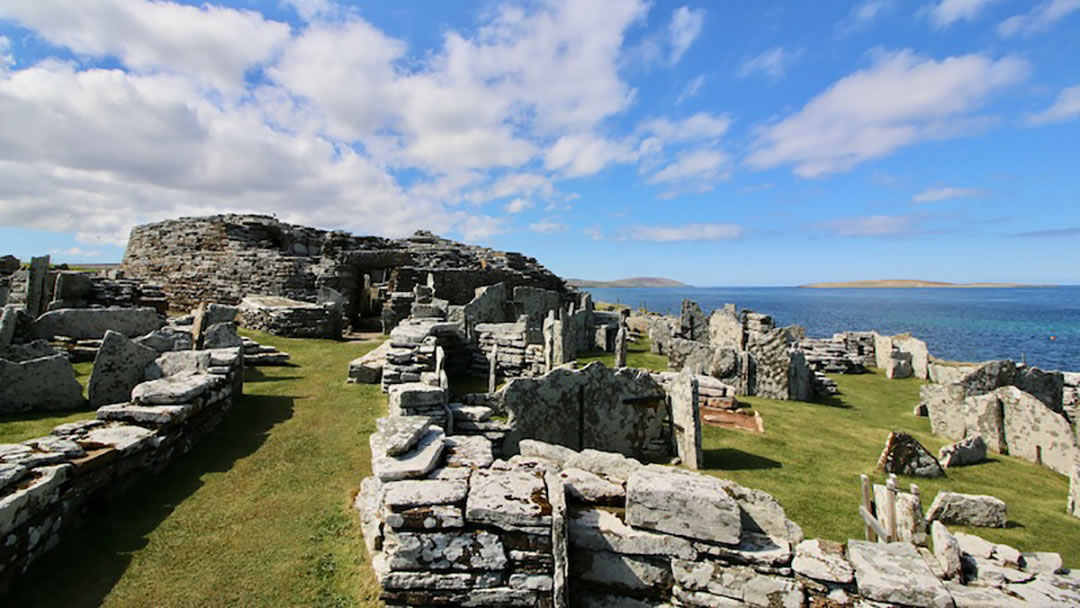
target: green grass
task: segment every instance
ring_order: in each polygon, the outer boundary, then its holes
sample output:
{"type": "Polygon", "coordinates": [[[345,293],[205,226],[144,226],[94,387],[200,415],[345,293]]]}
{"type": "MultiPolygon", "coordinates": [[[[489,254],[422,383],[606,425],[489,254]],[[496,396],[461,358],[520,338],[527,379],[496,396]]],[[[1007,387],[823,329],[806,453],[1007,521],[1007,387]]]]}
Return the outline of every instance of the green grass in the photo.
{"type": "MultiPolygon", "coordinates": [[[[45,436],[55,427],[64,423],[95,418],[95,410],[88,408],[77,410],[68,410],[57,412],[38,412],[7,414],[0,416],[0,443],[17,443],[30,439],[45,436]]],[[[84,394],[92,366],[91,362],[74,364],[76,378],[84,388],[84,394]]]]}
{"type": "MultiPolygon", "coordinates": [[[[914,416],[911,409],[919,402],[919,380],[886,380],[881,373],[833,376],[843,394],[818,404],[740,397],[763,415],[766,432],[761,435],[706,426],[703,433],[704,461],[709,472],[773,494],[783,505],[789,517],[802,525],[808,537],[823,537],[841,541],[851,538],[863,538],[863,524],[858,515],[860,474],[869,474],[874,482],[883,483],[886,476],[876,471],[877,460],[890,430],[908,431],[935,454],[947,441],[931,434],[928,419],[914,416]]],[[[1055,551],[1061,553],[1067,565],[1080,566],[1080,522],[1064,512],[1069,480],[1045,468],[1016,458],[991,454],[990,462],[949,470],[946,479],[900,478],[905,491],[912,482],[919,486],[926,509],[939,490],[994,495],[1007,503],[1010,527],[1003,529],[954,527],[994,541],[1008,544],[1024,551],[1055,551]]]]}
{"type": "MultiPolygon", "coordinates": [[[[627,352],[627,366],[658,371],[664,371],[668,369],[668,363],[666,357],[650,353],[650,340],[646,337],[641,337],[635,342],[629,342],[627,352]]],[[[594,361],[598,361],[609,367],[614,367],[615,353],[593,352],[580,354],[577,358],[578,366],[584,366],[594,361]]]]}
{"type": "Polygon", "coordinates": [[[374,429],[374,418],[385,413],[386,401],[377,386],[345,385],[348,361],[370,350],[376,343],[340,343],[316,340],[293,340],[245,332],[260,341],[291,353],[295,366],[251,369],[246,373],[245,396],[237,400],[230,416],[213,432],[161,474],[141,481],[108,508],[97,511],[22,578],[24,582],[7,600],[13,606],[348,606],[376,604],[378,588],[365,553],[357,519],[349,505],[361,479],[371,471],[367,437],[374,429]]]}

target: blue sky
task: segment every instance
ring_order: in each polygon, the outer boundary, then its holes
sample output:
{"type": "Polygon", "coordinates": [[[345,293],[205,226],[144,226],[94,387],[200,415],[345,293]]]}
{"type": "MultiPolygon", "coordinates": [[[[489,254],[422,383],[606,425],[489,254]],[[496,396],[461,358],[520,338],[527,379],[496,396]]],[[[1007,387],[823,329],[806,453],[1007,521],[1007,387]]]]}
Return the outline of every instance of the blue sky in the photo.
{"type": "Polygon", "coordinates": [[[253,211],[316,227],[398,237],[421,227],[449,237],[532,255],[562,276],[609,279],[631,276],[666,276],[698,285],[779,285],[874,278],[1080,283],[1080,0],[869,0],[858,2],[644,2],[637,0],[357,3],[310,0],[193,3],[128,0],[0,0],[0,252],[26,257],[46,252],[66,262],[118,262],[132,225],[184,215],[253,211]]]}

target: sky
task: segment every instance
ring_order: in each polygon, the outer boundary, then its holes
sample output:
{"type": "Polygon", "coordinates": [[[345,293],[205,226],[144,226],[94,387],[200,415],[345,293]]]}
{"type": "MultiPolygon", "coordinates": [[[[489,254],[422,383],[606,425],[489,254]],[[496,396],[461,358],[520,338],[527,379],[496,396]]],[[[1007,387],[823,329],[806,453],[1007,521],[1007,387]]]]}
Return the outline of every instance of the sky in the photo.
{"type": "Polygon", "coordinates": [[[122,0],[0,0],[0,254],[52,255],[54,262],[119,262],[131,226],[169,218],[230,212],[271,214],[290,223],[396,237],[424,228],[450,238],[531,255],[563,277],[600,279],[658,275],[701,286],[779,285],[878,278],[1079,284],[1080,261],[1080,0],[884,0],[800,2],[680,2],[621,0],[335,2],[331,0],[248,0],[201,2],[122,0]]]}

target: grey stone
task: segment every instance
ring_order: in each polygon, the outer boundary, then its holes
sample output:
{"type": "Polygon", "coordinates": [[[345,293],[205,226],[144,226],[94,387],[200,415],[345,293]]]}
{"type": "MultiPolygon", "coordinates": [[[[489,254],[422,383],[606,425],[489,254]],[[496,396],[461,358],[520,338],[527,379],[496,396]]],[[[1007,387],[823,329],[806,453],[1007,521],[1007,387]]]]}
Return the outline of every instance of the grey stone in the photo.
{"type": "Polygon", "coordinates": [[[141,405],[172,405],[188,403],[212,390],[221,383],[221,377],[208,374],[183,374],[144,382],[137,385],[131,392],[130,398],[135,403],[141,405]]]}
{"type": "Polygon", "coordinates": [[[41,467],[35,471],[37,476],[28,486],[0,496],[0,538],[6,538],[16,527],[25,523],[32,514],[41,512],[52,507],[58,503],[62,485],[69,478],[72,468],[70,464],[41,467]]]}
{"type": "Polygon", "coordinates": [[[571,497],[578,501],[587,503],[617,506],[622,506],[625,500],[625,490],[621,484],[611,482],[593,473],[575,468],[564,468],[560,474],[562,481],[571,497]]]}
{"type": "Polygon", "coordinates": [[[960,547],[956,539],[940,521],[932,521],[931,526],[931,534],[933,542],[933,551],[943,573],[943,578],[947,580],[957,579],[960,575],[962,568],[960,547]]]}
{"type": "Polygon", "coordinates": [[[924,341],[920,340],[909,335],[893,336],[893,345],[901,351],[910,355],[910,362],[912,374],[914,377],[925,380],[929,378],[928,368],[929,360],[929,355],[927,345],[924,341]]]}
{"type": "Polygon", "coordinates": [[[16,363],[0,359],[0,412],[19,412],[31,410],[52,410],[73,409],[81,406],[85,403],[82,387],[75,379],[74,370],[66,357],[58,354],[16,363]]]}
{"type": "Polygon", "coordinates": [[[544,591],[548,592],[552,591],[554,584],[552,575],[539,574],[515,573],[510,575],[508,582],[509,586],[514,589],[537,591],[544,591]]]}
{"type": "Polygon", "coordinates": [[[383,521],[380,516],[383,494],[383,484],[377,477],[371,476],[363,479],[354,503],[354,507],[359,513],[361,524],[361,529],[366,548],[369,554],[382,549],[383,533],[383,521]]]}
{"type": "Polygon", "coordinates": [[[805,598],[802,586],[794,580],[761,574],[751,568],[738,566],[731,567],[721,563],[706,561],[691,562],[675,559],[672,563],[672,571],[676,584],[677,597],[693,606],[734,606],[743,605],[773,608],[798,608],[804,606],[805,598]],[[730,604],[725,598],[735,601],[730,604]]]}
{"type": "Polygon", "coordinates": [[[508,461],[505,461],[505,466],[497,462],[493,464],[492,468],[496,470],[518,470],[530,472],[538,472],[543,474],[550,473],[558,473],[562,470],[555,462],[546,459],[519,455],[512,456],[508,461]]]}
{"type": "Polygon", "coordinates": [[[82,440],[86,443],[111,446],[120,452],[126,454],[135,452],[151,447],[155,432],[138,426],[120,423],[110,423],[105,425],[93,427],[87,432],[82,440]]]}
{"type": "Polygon", "coordinates": [[[939,458],[943,467],[947,469],[953,467],[971,465],[986,461],[987,446],[980,435],[975,435],[949,445],[943,446],[939,452],[939,458]]]}
{"type": "Polygon", "coordinates": [[[460,506],[452,505],[428,505],[424,506],[405,508],[398,511],[387,511],[383,516],[385,523],[393,529],[438,530],[458,528],[464,528],[464,515],[463,510],[460,506]]]}
{"type": "Polygon", "coordinates": [[[489,421],[494,412],[491,407],[483,406],[469,406],[457,403],[449,405],[455,420],[480,422],[489,421]]]}
{"type": "Polygon", "coordinates": [[[40,451],[45,452],[50,452],[62,454],[66,459],[79,458],[85,456],[85,450],[74,441],[50,435],[24,441],[23,444],[40,451]]]}
{"type": "Polygon", "coordinates": [[[11,362],[17,363],[54,355],[63,353],[52,347],[47,341],[38,339],[28,343],[12,345],[3,354],[3,358],[11,362]]]}
{"type": "Polygon", "coordinates": [[[936,496],[926,516],[929,521],[939,521],[946,524],[960,525],[978,527],[1005,527],[1007,520],[1007,507],[1005,502],[992,496],[963,494],[946,491],[940,491],[936,496]]]}
{"type": "Polygon", "coordinates": [[[425,416],[392,416],[376,419],[377,432],[381,435],[386,455],[396,456],[409,451],[427,431],[431,420],[425,416]]]}
{"type": "Polygon", "coordinates": [[[0,491],[4,490],[8,487],[20,481],[28,473],[28,469],[24,466],[20,464],[8,463],[0,463],[0,491]]]}
{"type": "Polygon", "coordinates": [[[191,416],[195,410],[193,404],[167,405],[160,405],[146,406],[123,403],[103,406],[97,409],[97,417],[101,420],[112,420],[159,425],[164,425],[182,422],[191,416]]]}
{"type": "Polygon", "coordinates": [[[17,325],[18,313],[17,309],[13,307],[4,306],[0,303],[0,353],[6,351],[11,345],[17,325]]]}
{"type": "Polygon", "coordinates": [[[885,372],[886,378],[894,379],[911,377],[913,375],[912,362],[912,354],[899,351],[892,351],[886,362],[885,372]]]}
{"type": "Polygon", "coordinates": [[[695,377],[689,373],[683,372],[672,381],[668,389],[677,456],[681,459],[683,465],[692,470],[696,470],[702,467],[704,458],[702,450],[701,427],[701,419],[699,407],[699,386],[695,377]]]}
{"type": "Polygon", "coordinates": [[[189,375],[207,372],[211,366],[211,353],[207,351],[194,351],[193,350],[162,353],[155,361],[147,366],[145,373],[147,379],[152,380],[175,375],[189,375]]]}
{"type": "Polygon", "coordinates": [[[728,493],[720,480],[708,476],[683,472],[653,465],[636,469],[627,482],[626,522],[632,526],[718,543],[738,544],[742,529],[739,505],[728,493]]]}
{"type": "Polygon", "coordinates": [[[460,435],[446,438],[446,467],[474,467],[485,468],[490,466],[494,461],[492,440],[480,435],[466,436],[460,435]]]}
{"type": "Polygon", "coordinates": [[[576,451],[560,445],[552,444],[532,439],[522,439],[519,443],[519,451],[521,456],[540,458],[554,462],[560,466],[564,466],[572,459],[578,455],[576,451]]]}
{"type": "Polygon", "coordinates": [[[844,584],[854,581],[854,570],[844,554],[843,544],[821,539],[804,540],[796,546],[792,567],[795,572],[803,576],[821,581],[844,584]]]}
{"type": "Polygon", "coordinates": [[[391,347],[390,341],[384,341],[378,346],[364,355],[350,362],[348,376],[350,382],[369,384],[378,384],[381,380],[386,361],[386,353],[390,351],[391,347]]]}
{"type": "Polygon", "coordinates": [[[726,304],[723,308],[714,310],[709,319],[709,340],[711,345],[718,348],[729,349],[740,351],[744,350],[745,344],[745,337],[743,325],[737,314],[735,304],[726,304]]]}
{"type": "Polygon", "coordinates": [[[947,608],[953,605],[951,598],[939,579],[935,576],[914,546],[906,543],[873,543],[864,541],[850,540],[848,544],[848,553],[855,570],[855,576],[859,592],[866,598],[877,601],[924,608],[947,608]]]}
{"type": "Polygon", "coordinates": [[[1080,517],[1080,462],[1076,462],[1072,468],[1070,475],[1069,493],[1067,503],[1067,512],[1077,517],[1080,517]]]}
{"type": "MultiPolygon", "coordinates": [[[[926,405],[932,433],[935,435],[952,439],[962,439],[965,435],[965,395],[963,387],[959,384],[928,384],[920,387],[920,401],[926,405]]],[[[980,432],[986,440],[987,435],[980,432]]]]}
{"type": "Polygon", "coordinates": [[[391,416],[409,415],[414,410],[436,406],[441,407],[446,403],[446,392],[439,387],[417,382],[399,384],[391,386],[388,391],[389,397],[389,409],[391,416]]]}
{"type": "Polygon", "coordinates": [[[1020,390],[1033,396],[1051,409],[1060,413],[1062,409],[1064,384],[1064,375],[1060,372],[1049,372],[1030,366],[1018,366],[1015,383],[1020,390]]]}
{"type": "Polygon", "coordinates": [[[160,354],[168,352],[188,350],[192,350],[193,344],[192,337],[190,332],[169,326],[166,326],[134,339],[135,343],[152,348],[160,354]]]}
{"type": "Polygon", "coordinates": [[[244,343],[237,332],[237,326],[233,321],[216,323],[208,326],[203,335],[203,347],[207,349],[224,348],[230,348],[240,346],[244,343]]]}
{"type": "Polygon", "coordinates": [[[383,548],[388,568],[393,571],[412,570],[465,570],[469,571],[502,570],[507,564],[507,557],[502,543],[496,534],[480,531],[464,531],[456,532],[446,531],[422,533],[386,531],[383,548]]]}
{"type": "Polygon", "coordinates": [[[237,307],[216,303],[207,303],[203,314],[204,324],[207,328],[220,323],[229,323],[235,321],[239,312],[237,307]]]}
{"type": "Polygon", "coordinates": [[[575,579],[606,589],[637,595],[663,596],[672,583],[672,572],[663,561],[644,557],[617,554],[604,551],[577,550],[574,554],[574,558],[570,563],[571,574],[575,579]]]}
{"type": "Polygon", "coordinates": [[[145,379],[145,368],[157,358],[158,352],[150,347],[139,345],[120,333],[108,329],[96,356],[88,385],[89,403],[94,407],[131,400],[132,390],[145,379]]]}
{"type": "Polygon", "coordinates": [[[634,459],[610,452],[604,452],[591,449],[587,449],[576,454],[564,463],[564,467],[580,469],[600,475],[613,480],[622,481],[628,480],[633,473],[642,467],[641,463],[634,459]]]}
{"type": "Polygon", "coordinates": [[[470,489],[466,505],[466,521],[508,528],[519,526],[551,526],[551,506],[546,497],[546,488],[543,478],[537,474],[521,471],[505,471],[475,470],[470,479],[470,489]]]}
{"type": "Polygon", "coordinates": [[[988,393],[964,398],[963,410],[965,434],[969,436],[974,435],[980,436],[988,448],[998,453],[1007,453],[1008,447],[1005,439],[1004,424],[1004,413],[1003,404],[996,393],[988,393]]]}
{"type": "Polygon", "coordinates": [[[616,334],[615,349],[615,367],[626,367],[627,363],[627,329],[621,324],[616,334]]]}
{"type": "Polygon", "coordinates": [[[878,461],[878,468],[884,472],[910,476],[929,477],[940,477],[945,475],[944,471],[937,459],[910,434],[897,431],[889,433],[885,447],[878,461]]]}
{"type": "Polygon", "coordinates": [[[581,508],[571,511],[569,521],[569,537],[571,546],[594,551],[605,551],[627,555],[642,555],[664,557],[672,556],[687,560],[695,560],[698,554],[689,540],[675,536],[636,529],[627,525],[613,513],[601,509],[581,508]]]}
{"type": "Polygon", "coordinates": [[[387,454],[381,435],[376,433],[369,436],[369,445],[372,456],[372,467],[374,474],[383,482],[412,478],[424,477],[438,465],[444,450],[444,432],[436,427],[431,427],[410,452],[395,457],[387,454]]]}
{"type": "Polygon", "coordinates": [[[1069,421],[1061,414],[1056,412],[1034,397],[1015,387],[1007,386],[996,391],[1004,406],[1004,417],[1005,435],[1010,455],[1040,463],[1063,475],[1069,475],[1078,458],[1077,440],[1069,421]]]}
{"type": "Polygon", "coordinates": [[[804,533],[799,525],[786,517],[784,509],[774,497],[764,491],[744,487],[729,480],[717,480],[728,494],[735,500],[739,507],[741,515],[741,522],[744,532],[760,532],[770,537],[783,540],[792,545],[796,545],[804,540],[804,533]]]}
{"type": "Polygon", "coordinates": [[[966,581],[970,585],[988,586],[1001,588],[1010,583],[1026,583],[1031,581],[1035,578],[1034,574],[1022,571],[1018,568],[1004,565],[998,561],[969,555],[965,555],[962,559],[966,581]]]}
{"type": "Polygon", "coordinates": [[[468,492],[468,483],[464,481],[447,481],[409,479],[383,483],[383,504],[392,510],[402,510],[414,507],[433,505],[446,505],[464,503],[468,492]]]}
{"type": "Polygon", "coordinates": [[[45,256],[31,258],[28,271],[25,306],[26,310],[31,316],[36,317],[44,312],[47,307],[46,293],[47,287],[47,281],[50,265],[50,256],[45,256]]]}
{"type": "Polygon", "coordinates": [[[402,572],[387,572],[380,580],[380,584],[384,589],[449,590],[467,590],[496,587],[502,583],[502,578],[499,572],[426,572],[422,571],[414,572],[402,572]]]}
{"type": "Polygon", "coordinates": [[[552,529],[551,533],[553,569],[552,592],[553,608],[566,608],[569,604],[569,598],[567,581],[569,574],[569,554],[568,550],[570,533],[568,529],[568,515],[566,499],[566,491],[560,479],[552,473],[548,473],[543,476],[551,509],[552,529]]]}
{"type": "Polygon", "coordinates": [[[1031,605],[1013,595],[1009,594],[1000,589],[991,587],[963,585],[957,582],[946,582],[945,586],[955,603],[956,608],[1019,608],[1031,605]]]}
{"type": "Polygon", "coordinates": [[[1062,558],[1059,553],[1049,552],[1028,552],[1022,554],[1024,565],[1024,569],[1029,572],[1037,574],[1062,574],[1066,572],[1062,558]]]}
{"type": "Polygon", "coordinates": [[[30,328],[30,335],[34,338],[51,339],[56,336],[63,336],[79,339],[99,339],[104,337],[106,331],[112,330],[131,338],[144,335],[160,328],[166,323],[154,308],[101,308],[99,309],[65,309],[48,312],[37,318],[30,328]]]}
{"type": "MultiPolygon", "coordinates": [[[[895,503],[896,525],[898,540],[912,543],[919,546],[925,546],[927,542],[928,530],[928,525],[923,515],[923,509],[920,497],[912,493],[897,490],[895,494],[895,503]]],[[[888,530],[891,526],[887,511],[882,507],[889,499],[889,491],[886,485],[876,484],[873,487],[875,504],[878,505],[877,514],[879,520],[888,530]]]]}
{"type": "Polygon", "coordinates": [[[683,299],[680,320],[679,337],[684,339],[708,344],[710,340],[710,336],[709,321],[706,317],[698,304],[689,300],[683,299]]]}

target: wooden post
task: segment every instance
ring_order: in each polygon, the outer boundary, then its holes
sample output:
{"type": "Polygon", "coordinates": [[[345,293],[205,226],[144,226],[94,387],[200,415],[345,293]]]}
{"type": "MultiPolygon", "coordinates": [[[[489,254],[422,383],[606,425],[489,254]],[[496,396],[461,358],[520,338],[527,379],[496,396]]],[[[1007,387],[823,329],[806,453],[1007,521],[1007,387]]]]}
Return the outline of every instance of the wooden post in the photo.
{"type": "MultiPolygon", "coordinates": [[[[871,499],[871,489],[869,477],[864,473],[861,477],[861,505],[867,514],[873,515],[874,511],[871,499]]],[[[877,536],[869,522],[865,523],[865,537],[867,541],[874,542],[877,540],[877,536]]]]}
{"type": "Polygon", "coordinates": [[[885,542],[894,542],[898,540],[896,516],[896,505],[897,483],[895,474],[890,474],[887,484],[887,494],[886,515],[888,519],[887,525],[888,537],[885,542]]]}

